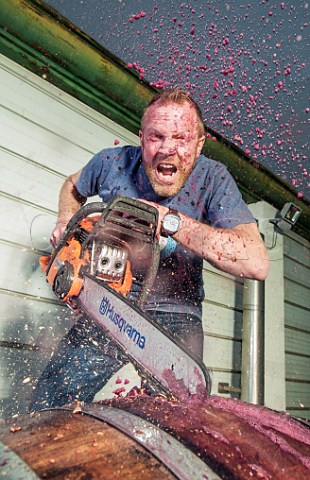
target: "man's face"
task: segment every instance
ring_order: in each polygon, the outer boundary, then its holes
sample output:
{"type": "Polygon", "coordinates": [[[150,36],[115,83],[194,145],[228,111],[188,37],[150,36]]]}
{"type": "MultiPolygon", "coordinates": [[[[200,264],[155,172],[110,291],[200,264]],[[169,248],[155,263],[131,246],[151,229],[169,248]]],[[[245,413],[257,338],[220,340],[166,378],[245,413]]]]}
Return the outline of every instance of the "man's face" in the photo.
{"type": "Polygon", "coordinates": [[[204,135],[199,135],[198,120],[197,114],[193,106],[189,102],[180,105],[175,103],[162,104],[156,103],[148,108],[144,117],[142,128],[139,133],[142,150],[142,157],[145,169],[151,184],[155,192],[161,196],[169,197],[175,195],[182,187],[189,176],[195,164],[196,159],[200,154],[205,139],[204,135]]]}

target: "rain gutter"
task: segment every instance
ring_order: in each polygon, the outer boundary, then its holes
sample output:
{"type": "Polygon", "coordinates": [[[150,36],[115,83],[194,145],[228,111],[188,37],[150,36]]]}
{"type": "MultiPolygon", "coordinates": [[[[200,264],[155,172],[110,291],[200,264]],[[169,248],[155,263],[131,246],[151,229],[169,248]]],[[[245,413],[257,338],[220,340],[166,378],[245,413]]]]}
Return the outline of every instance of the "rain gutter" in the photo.
{"type": "MultiPolygon", "coordinates": [[[[9,58],[65,91],[134,133],[138,133],[141,117],[144,109],[156,91],[134,71],[128,69],[127,65],[105,49],[43,2],[39,0],[1,0],[0,19],[0,52],[9,58]]],[[[301,207],[303,211],[294,230],[305,238],[310,239],[310,215],[309,200],[298,197],[297,191],[262,165],[250,158],[238,147],[207,127],[209,134],[204,149],[206,155],[225,164],[236,180],[239,187],[248,203],[263,200],[280,210],[286,202],[292,202],[301,207]]]]}
{"type": "Polygon", "coordinates": [[[142,111],[154,94],[154,90],[145,81],[139,80],[138,75],[126,67],[124,63],[103,48],[43,2],[39,0],[1,0],[0,17],[0,52],[33,72],[77,98],[91,107],[104,114],[131,131],[138,132],[142,111]]]}

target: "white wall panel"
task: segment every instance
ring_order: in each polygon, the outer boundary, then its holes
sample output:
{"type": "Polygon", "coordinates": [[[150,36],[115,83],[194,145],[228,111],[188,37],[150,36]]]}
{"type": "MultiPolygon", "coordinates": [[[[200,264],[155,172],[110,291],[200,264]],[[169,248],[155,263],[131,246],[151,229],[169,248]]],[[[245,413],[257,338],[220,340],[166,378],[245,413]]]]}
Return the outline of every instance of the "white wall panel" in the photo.
{"type": "MultiPolygon", "coordinates": [[[[4,196],[0,194],[0,215],[2,223],[2,227],[0,233],[0,239],[6,243],[11,242],[20,246],[20,252],[22,252],[22,248],[26,247],[34,249],[50,251],[49,239],[50,233],[56,222],[56,216],[44,208],[40,209],[37,205],[32,206],[27,202],[21,200],[17,197],[13,198],[4,196]]],[[[1,259],[1,250],[0,257],[1,259]]]]}
{"type": "Polygon", "coordinates": [[[299,283],[296,283],[288,279],[285,279],[284,287],[285,289],[285,301],[294,304],[298,305],[310,311],[310,288],[299,283]]]}
{"type": "Polygon", "coordinates": [[[72,324],[72,316],[68,308],[59,304],[47,283],[38,263],[39,256],[50,251],[49,236],[55,224],[59,190],[66,176],[77,171],[97,152],[103,148],[113,146],[115,139],[122,145],[139,143],[136,136],[8,59],[0,55],[0,204],[0,219],[2,227],[0,235],[0,414],[5,416],[16,413],[26,413],[31,392],[37,378],[60,339],[72,324]]]}
{"type": "Polygon", "coordinates": [[[309,311],[305,309],[301,308],[297,305],[292,305],[288,303],[285,306],[285,322],[287,326],[299,329],[304,329],[305,325],[309,325],[310,321],[309,316],[309,311]]]}
{"type": "Polygon", "coordinates": [[[205,334],[211,334],[216,335],[220,337],[223,336],[232,339],[236,339],[241,340],[242,336],[242,312],[235,309],[229,308],[222,305],[221,306],[205,302],[204,307],[204,311],[203,326],[205,334]]]}
{"type": "Polygon", "coordinates": [[[29,120],[33,124],[43,127],[66,142],[79,145],[88,152],[95,152],[105,147],[112,146],[115,140],[119,140],[121,144],[138,144],[138,138],[130,132],[67,94],[59,89],[28,71],[19,67],[13,62],[0,54],[1,72],[1,103],[7,111],[15,112],[22,117],[29,120]]]}
{"type": "Polygon", "coordinates": [[[91,152],[82,149],[80,145],[76,144],[54,132],[46,128],[46,124],[41,125],[37,125],[27,118],[21,117],[16,113],[8,110],[2,106],[0,120],[0,140],[1,144],[5,149],[21,156],[27,157],[40,165],[48,166],[50,168],[57,171],[66,176],[78,170],[83,162],[87,161],[91,156],[91,152]]]}
{"type": "Polygon", "coordinates": [[[205,352],[204,356],[206,365],[211,365],[211,371],[214,366],[217,370],[230,371],[234,370],[240,372],[241,368],[241,342],[229,339],[216,337],[215,336],[209,337],[207,334],[205,337],[205,352]]]}
{"type": "MultiPolygon", "coordinates": [[[[287,350],[286,357],[286,375],[287,381],[295,381],[295,380],[303,382],[310,382],[310,377],[309,358],[302,355],[298,356],[295,352],[290,353],[287,350]]],[[[309,343],[308,348],[309,350],[309,343]]]]}
{"type": "MultiPolygon", "coordinates": [[[[210,368],[212,381],[212,394],[219,394],[218,389],[219,383],[226,383],[231,387],[240,388],[241,373],[242,323],[243,297],[243,284],[242,279],[238,279],[228,274],[222,273],[217,270],[205,261],[203,274],[205,293],[205,300],[203,306],[204,352],[204,363],[210,368]]],[[[224,393],[223,396],[228,396],[239,397],[238,393],[224,393]]]]}
{"type": "Polygon", "coordinates": [[[310,244],[304,239],[291,232],[284,236],[284,264],[285,314],[285,349],[286,371],[286,408],[291,413],[306,418],[310,419],[310,244]]]}
{"type": "Polygon", "coordinates": [[[14,295],[2,291],[0,294],[0,341],[30,345],[40,348],[45,348],[51,352],[55,344],[68,328],[70,328],[74,320],[72,313],[68,307],[59,303],[54,298],[49,301],[45,299],[40,299],[23,295],[14,295]]]}
{"type": "Polygon", "coordinates": [[[6,194],[29,203],[37,205],[42,209],[44,208],[55,212],[57,205],[57,201],[59,190],[63,182],[65,177],[39,164],[17,154],[13,154],[5,150],[0,150],[0,168],[5,174],[0,176],[0,191],[6,194]]]}
{"type": "Polygon", "coordinates": [[[212,270],[206,262],[203,276],[205,292],[205,298],[206,302],[212,302],[232,308],[243,309],[243,286],[240,280],[228,275],[222,274],[218,271],[212,270]]]}

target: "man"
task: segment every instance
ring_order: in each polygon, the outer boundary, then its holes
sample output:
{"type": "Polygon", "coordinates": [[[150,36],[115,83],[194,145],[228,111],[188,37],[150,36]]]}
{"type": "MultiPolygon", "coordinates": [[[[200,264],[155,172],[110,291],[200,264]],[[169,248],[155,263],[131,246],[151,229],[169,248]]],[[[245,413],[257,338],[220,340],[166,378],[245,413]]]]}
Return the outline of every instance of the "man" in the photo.
{"type": "MultiPolygon", "coordinates": [[[[203,121],[199,107],[187,93],[180,89],[167,89],[154,97],[144,113],[139,134],[141,146],[107,149],[100,152],[81,170],[67,178],[60,192],[58,220],[50,240],[55,247],[69,220],[87,198],[99,194],[105,203],[118,194],[143,200],[155,206],[159,213],[158,234],[170,235],[170,250],[163,254],[155,284],[145,306],[148,313],[173,335],[184,342],[190,352],[202,359],[203,339],[201,316],[203,294],[202,275],[203,258],[219,269],[234,275],[261,280],[265,279],[269,266],[267,253],[254,219],[243,201],[234,181],[224,166],[201,155],[205,138],[203,121]]],[[[57,406],[76,399],[90,403],[95,395],[126,360],[117,347],[106,339],[102,331],[93,322],[80,318],[61,343],[52,361],[43,372],[32,400],[33,409],[57,406]]]]}

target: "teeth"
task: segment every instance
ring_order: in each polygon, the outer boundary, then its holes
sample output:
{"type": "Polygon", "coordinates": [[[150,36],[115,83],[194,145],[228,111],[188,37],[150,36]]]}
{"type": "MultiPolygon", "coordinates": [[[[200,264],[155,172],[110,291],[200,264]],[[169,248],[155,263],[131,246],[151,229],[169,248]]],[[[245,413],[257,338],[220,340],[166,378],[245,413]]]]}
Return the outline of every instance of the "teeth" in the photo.
{"type": "Polygon", "coordinates": [[[176,171],[176,167],[173,165],[165,164],[161,164],[158,166],[158,170],[164,172],[170,172],[172,173],[176,171]]]}
{"type": "Polygon", "coordinates": [[[172,179],[177,172],[177,169],[175,165],[166,163],[158,163],[157,166],[157,172],[159,179],[163,180],[162,181],[166,180],[168,181],[172,181],[172,179]]]}

